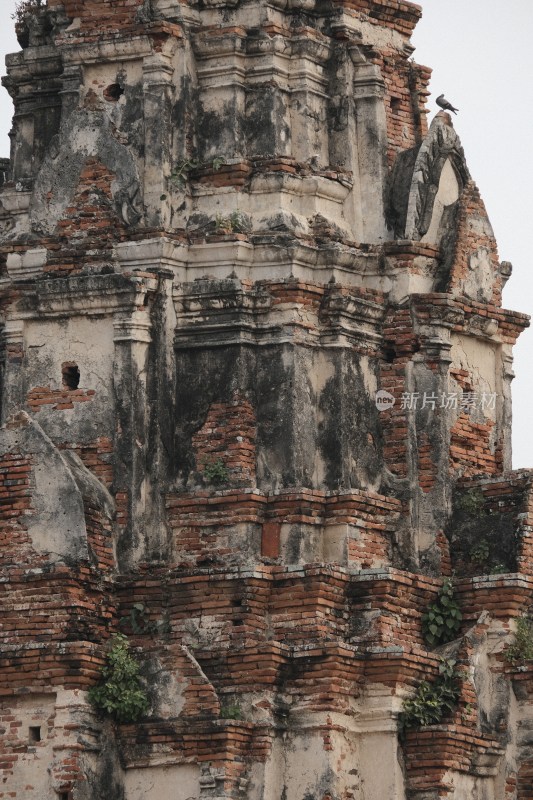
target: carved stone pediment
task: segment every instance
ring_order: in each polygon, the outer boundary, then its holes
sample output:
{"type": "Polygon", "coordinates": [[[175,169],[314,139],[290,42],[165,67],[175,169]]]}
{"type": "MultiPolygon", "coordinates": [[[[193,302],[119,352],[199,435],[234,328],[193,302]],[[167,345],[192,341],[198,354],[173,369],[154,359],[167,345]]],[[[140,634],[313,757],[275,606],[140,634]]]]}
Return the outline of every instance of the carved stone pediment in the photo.
{"type": "Polygon", "coordinates": [[[448,162],[455,176],[460,191],[469,179],[470,175],[466,163],[463,149],[458,136],[452,125],[448,114],[441,112],[435,118],[426,137],[420,146],[400,154],[393,173],[389,208],[390,220],[397,236],[418,241],[426,235],[431,225],[435,201],[438,193],[443,171],[448,162]]]}

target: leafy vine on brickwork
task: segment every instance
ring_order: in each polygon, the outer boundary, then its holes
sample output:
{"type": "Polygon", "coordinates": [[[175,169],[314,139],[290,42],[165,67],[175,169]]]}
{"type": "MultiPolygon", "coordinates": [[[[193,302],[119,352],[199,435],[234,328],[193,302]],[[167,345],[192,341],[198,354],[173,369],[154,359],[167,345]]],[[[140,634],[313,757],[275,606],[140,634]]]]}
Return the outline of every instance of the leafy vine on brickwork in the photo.
{"type": "Polygon", "coordinates": [[[524,662],[533,660],[533,619],[527,615],[517,618],[515,637],[514,642],[505,649],[504,653],[505,659],[514,665],[524,664],[524,662]]]}
{"type": "Polygon", "coordinates": [[[402,711],[399,716],[399,723],[401,731],[439,723],[457,707],[460,694],[459,681],[461,674],[456,667],[456,661],[452,659],[441,659],[439,666],[439,675],[433,683],[424,680],[418,687],[414,697],[404,701],[402,711]]]}
{"type": "Polygon", "coordinates": [[[484,539],[483,539],[471,548],[470,553],[470,560],[474,563],[484,566],[488,562],[490,554],[490,550],[488,542],[484,539]]]}
{"type": "Polygon", "coordinates": [[[175,182],[180,189],[184,188],[189,177],[191,171],[202,168],[211,168],[217,172],[224,163],[224,159],[220,157],[207,161],[201,161],[196,158],[184,159],[177,161],[171,175],[171,180],[175,182]]]}
{"type": "Polygon", "coordinates": [[[504,574],[511,571],[506,563],[495,561],[489,542],[485,539],[483,539],[471,548],[469,555],[470,561],[480,567],[484,574],[496,575],[500,574],[504,574]]]}
{"type": "Polygon", "coordinates": [[[100,712],[111,717],[119,723],[128,723],[135,722],[147,714],[150,705],[147,694],[142,684],[140,676],[140,664],[131,652],[127,637],[122,634],[116,634],[111,641],[105,664],[101,670],[101,681],[97,686],[91,687],[88,693],[89,700],[100,712]]]}
{"type": "Polygon", "coordinates": [[[460,497],[457,503],[458,509],[464,513],[479,516],[485,514],[485,498],[480,488],[475,488],[467,491],[460,497]]]}
{"type": "Polygon", "coordinates": [[[429,646],[435,647],[453,640],[460,629],[462,618],[462,614],[456,598],[451,579],[445,579],[435,602],[430,605],[427,611],[422,617],[422,627],[425,640],[429,646]]]}

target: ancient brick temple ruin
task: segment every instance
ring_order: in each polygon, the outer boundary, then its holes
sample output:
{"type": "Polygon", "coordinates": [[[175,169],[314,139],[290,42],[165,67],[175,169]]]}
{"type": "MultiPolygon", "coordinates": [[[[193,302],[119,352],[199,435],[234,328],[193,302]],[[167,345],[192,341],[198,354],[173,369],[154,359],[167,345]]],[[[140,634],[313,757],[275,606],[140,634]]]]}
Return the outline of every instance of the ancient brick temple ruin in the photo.
{"type": "Polygon", "coordinates": [[[512,347],[529,318],[501,307],[501,292],[511,267],[499,259],[492,230],[449,114],[440,112],[428,128],[425,104],[430,70],[413,62],[410,38],[422,9],[406,0],[50,0],[30,9],[19,29],[21,51],[8,57],[4,84],[14,101],[11,159],[0,162],[2,370],[0,453],[1,629],[0,796],[1,800],[520,800],[533,797],[533,666],[505,658],[519,619],[528,612],[533,584],[533,474],[510,471],[512,347]],[[94,708],[87,691],[98,683],[115,633],[126,634],[143,673],[151,710],[138,722],[120,724],[94,708]],[[399,714],[424,680],[434,686],[444,654],[461,666],[458,701],[438,723],[399,730],[399,714]],[[422,618],[436,598],[450,575],[463,618],[455,640],[439,648],[428,645],[422,618]]]}

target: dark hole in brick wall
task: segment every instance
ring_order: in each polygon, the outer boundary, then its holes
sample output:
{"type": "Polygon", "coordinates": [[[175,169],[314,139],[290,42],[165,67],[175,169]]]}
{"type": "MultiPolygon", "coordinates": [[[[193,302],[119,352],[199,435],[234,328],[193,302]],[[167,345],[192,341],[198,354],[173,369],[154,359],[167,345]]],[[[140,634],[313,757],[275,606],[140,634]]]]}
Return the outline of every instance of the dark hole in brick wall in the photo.
{"type": "Polygon", "coordinates": [[[59,794],[59,800],[70,800],[69,792],[67,791],[61,791],[59,794]]]}
{"type": "Polygon", "coordinates": [[[387,363],[393,363],[396,358],[397,355],[396,350],[394,347],[387,347],[385,350],[384,354],[385,360],[387,363]]]}
{"type": "Polygon", "coordinates": [[[40,726],[29,726],[29,741],[33,743],[40,742],[41,740],[41,730],[40,726]]]}
{"type": "Polygon", "coordinates": [[[114,102],[118,101],[120,97],[124,94],[124,89],[117,83],[115,83],[110,85],[104,90],[103,95],[106,100],[110,102],[114,102]]]}
{"type": "Polygon", "coordinates": [[[241,619],[233,619],[232,622],[233,626],[240,626],[244,624],[243,620],[241,619]]]}
{"type": "Polygon", "coordinates": [[[62,382],[64,386],[70,389],[78,389],[80,378],[80,374],[78,366],[75,363],[70,362],[62,364],[62,382]]]}
{"type": "Polygon", "coordinates": [[[401,109],[402,103],[402,102],[401,98],[397,97],[391,97],[390,103],[392,112],[395,114],[399,113],[401,109]]]}

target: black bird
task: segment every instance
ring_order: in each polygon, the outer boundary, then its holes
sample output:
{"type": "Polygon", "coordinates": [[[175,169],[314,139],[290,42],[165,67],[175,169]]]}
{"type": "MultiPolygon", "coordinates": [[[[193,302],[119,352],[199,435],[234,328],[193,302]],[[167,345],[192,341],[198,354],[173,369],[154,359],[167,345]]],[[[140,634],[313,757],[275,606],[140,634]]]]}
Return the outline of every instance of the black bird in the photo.
{"type": "Polygon", "coordinates": [[[455,114],[458,110],[449,102],[444,98],[444,94],[441,94],[436,100],[437,105],[441,108],[445,110],[453,112],[455,114]]]}

